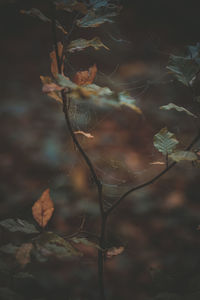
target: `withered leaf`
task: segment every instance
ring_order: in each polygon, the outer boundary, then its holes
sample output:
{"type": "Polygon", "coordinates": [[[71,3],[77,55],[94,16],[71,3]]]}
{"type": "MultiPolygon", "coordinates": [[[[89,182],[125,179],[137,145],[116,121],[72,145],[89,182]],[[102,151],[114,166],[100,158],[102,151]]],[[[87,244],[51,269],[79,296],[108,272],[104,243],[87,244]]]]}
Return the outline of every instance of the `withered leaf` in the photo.
{"type": "Polygon", "coordinates": [[[76,131],[73,133],[78,134],[80,134],[86,137],[92,139],[90,138],[94,138],[94,136],[89,133],[87,133],[83,131],[76,131]]]}
{"type": "Polygon", "coordinates": [[[99,50],[100,47],[104,47],[105,49],[109,50],[109,48],[101,42],[100,38],[98,37],[94,37],[94,38],[90,40],[82,39],[82,38],[72,41],[69,45],[67,49],[68,51],[72,53],[76,51],[80,51],[88,47],[92,47],[96,50],[99,50]]]}
{"type": "Polygon", "coordinates": [[[30,254],[33,247],[33,244],[31,243],[26,243],[22,244],[19,248],[16,253],[16,259],[21,266],[24,267],[30,262],[30,254]]]}
{"type": "Polygon", "coordinates": [[[54,205],[52,200],[50,197],[50,190],[48,189],[46,189],[42,194],[40,198],[36,201],[32,208],[32,213],[34,218],[41,227],[44,228],[47,224],[53,213],[54,209],[54,205]]]}
{"type": "MultiPolygon", "coordinates": [[[[59,73],[58,68],[56,56],[56,52],[55,50],[51,52],[50,51],[51,67],[51,72],[54,77],[57,77],[58,73],[59,73]]],[[[63,51],[63,44],[60,42],[57,43],[58,51],[58,55],[60,59],[61,59],[63,51]]],[[[63,56],[63,60],[61,66],[61,72],[63,75],[64,67],[64,62],[65,56],[63,56]]]]}
{"type": "Polygon", "coordinates": [[[89,68],[89,71],[80,71],[76,73],[73,79],[73,82],[77,84],[78,85],[87,85],[93,83],[95,77],[97,72],[97,68],[95,63],[93,66],[89,68]]]}
{"type": "Polygon", "coordinates": [[[107,258],[113,258],[111,257],[116,256],[120,254],[124,251],[124,247],[122,246],[118,247],[113,247],[107,250],[106,255],[107,258]]]}
{"type": "Polygon", "coordinates": [[[62,103],[62,99],[60,93],[60,92],[63,88],[55,84],[50,77],[46,76],[40,76],[40,78],[43,84],[42,91],[48,95],[50,97],[61,103],[62,103]]]}
{"type": "MultiPolygon", "coordinates": [[[[32,9],[25,11],[27,10],[20,10],[20,13],[32,16],[32,17],[36,17],[40,19],[41,21],[46,22],[51,22],[51,19],[45,16],[40,10],[35,8],[30,8],[32,9]]],[[[67,34],[67,32],[60,23],[56,20],[56,24],[57,28],[58,28],[65,34],[67,34]]]]}

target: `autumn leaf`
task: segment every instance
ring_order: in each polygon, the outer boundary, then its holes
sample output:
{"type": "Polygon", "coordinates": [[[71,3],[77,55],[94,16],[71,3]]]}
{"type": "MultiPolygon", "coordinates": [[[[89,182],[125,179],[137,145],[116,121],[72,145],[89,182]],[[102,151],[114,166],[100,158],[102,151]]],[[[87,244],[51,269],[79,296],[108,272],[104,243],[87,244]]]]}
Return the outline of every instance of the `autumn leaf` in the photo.
{"type": "Polygon", "coordinates": [[[113,247],[107,250],[106,255],[107,258],[113,258],[111,257],[116,256],[120,254],[124,251],[124,247],[122,246],[118,247],[113,247]]]}
{"type": "Polygon", "coordinates": [[[58,102],[62,103],[62,99],[60,93],[60,92],[63,88],[54,83],[50,77],[46,76],[40,76],[40,78],[43,84],[42,90],[45,94],[46,92],[48,96],[52,98],[58,102]]]}
{"type": "MultiPolygon", "coordinates": [[[[51,67],[51,71],[52,75],[56,78],[59,72],[58,69],[58,67],[56,55],[56,51],[55,50],[51,52],[50,51],[51,67]]],[[[63,44],[60,42],[57,43],[58,51],[58,55],[60,59],[62,58],[63,48],[63,44]]],[[[63,58],[61,66],[61,72],[63,75],[64,67],[64,62],[65,56],[63,56],[63,58]]]]}
{"type": "Polygon", "coordinates": [[[32,213],[34,218],[39,225],[43,228],[46,226],[53,213],[54,209],[54,205],[52,199],[50,198],[49,189],[46,189],[42,194],[40,198],[36,201],[32,208],[32,213]]]}
{"type": "Polygon", "coordinates": [[[80,71],[76,73],[73,79],[73,82],[77,84],[78,85],[85,85],[92,84],[96,75],[97,71],[97,68],[95,63],[93,66],[89,68],[89,71],[80,71]]]}
{"type": "Polygon", "coordinates": [[[30,254],[33,247],[33,244],[31,243],[25,243],[20,246],[22,247],[19,247],[16,253],[16,259],[21,266],[24,267],[30,262],[30,254]]]}
{"type": "Polygon", "coordinates": [[[101,42],[100,38],[98,37],[94,37],[94,38],[90,40],[82,39],[82,38],[72,41],[69,45],[67,49],[68,51],[72,53],[76,51],[80,51],[88,47],[92,47],[96,50],[99,50],[100,47],[104,47],[105,49],[109,50],[109,48],[101,42]]]}
{"type": "Polygon", "coordinates": [[[89,133],[87,133],[83,131],[76,131],[73,133],[78,134],[80,134],[86,137],[92,139],[90,138],[94,138],[94,136],[89,133]]]}

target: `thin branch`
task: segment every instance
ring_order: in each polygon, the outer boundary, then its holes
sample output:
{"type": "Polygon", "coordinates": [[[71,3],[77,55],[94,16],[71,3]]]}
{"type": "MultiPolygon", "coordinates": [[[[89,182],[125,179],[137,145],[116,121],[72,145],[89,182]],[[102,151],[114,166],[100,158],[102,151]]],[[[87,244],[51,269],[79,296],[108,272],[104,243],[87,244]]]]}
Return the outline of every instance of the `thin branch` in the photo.
{"type": "MultiPolygon", "coordinates": [[[[123,194],[119,199],[114,202],[110,208],[106,211],[106,215],[108,216],[127,196],[133,192],[137,190],[139,190],[149,185],[154,183],[156,181],[171,169],[178,163],[176,162],[174,162],[172,163],[157,175],[151,179],[147,181],[144,183],[132,188],[123,194]]],[[[185,150],[187,151],[191,149],[196,142],[200,139],[200,130],[197,135],[192,141],[189,145],[185,150]]]]}
{"type": "MultiPolygon", "coordinates": [[[[100,210],[101,215],[103,218],[104,214],[104,210],[102,196],[102,185],[96,173],[92,163],[88,156],[83,149],[80,144],[74,133],[70,120],[68,109],[69,101],[64,91],[61,92],[63,104],[63,110],[65,117],[66,123],[72,139],[77,148],[84,159],[91,173],[98,190],[98,199],[100,210]]],[[[59,73],[61,73],[61,64],[62,62],[59,57],[58,52],[57,39],[56,32],[55,11],[55,7],[53,3],[52,5],[52,28],[53,40],[55,48],[56,53],[56,57],[58,68],[59,73]]]]}

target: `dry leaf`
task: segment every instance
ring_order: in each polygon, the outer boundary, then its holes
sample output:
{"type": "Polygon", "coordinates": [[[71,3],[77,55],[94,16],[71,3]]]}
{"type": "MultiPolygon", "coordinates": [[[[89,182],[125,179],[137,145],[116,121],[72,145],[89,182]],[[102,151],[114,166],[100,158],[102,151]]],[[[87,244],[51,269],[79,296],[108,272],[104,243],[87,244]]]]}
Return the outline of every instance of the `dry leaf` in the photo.
{"type": "Polygon", "coordinates": [[[100,38],[98,37],[94,37],[94,38],[90,40],[82,39],[82,38],[72,41],[69,45],[67,49],[68,51],[72,53],[76,51],[80,51],[88,47],[92,47],[96,50],[98,50],[102,47],[108,50],[109,50],[109,48],[101,42],[100,38]]]}
{"type": "Polygon", "coordinates": [[[94,138],[94,136],[89,133],[87,133],[83,131],[77,131],[73,132],[76,134],[80,134],[83,135],[88,138],[94,138]]]}
{"type": "Polygon", "coordinates": [[[16,259],[21,266],[24,267],[30,262],[30,253],[33,247],[33,244],[31,243],[25,243],[23,244],[22,244],[20,248],[17,250],[16,255],[16,259]]]}
{"type": "MultiPolygon", "coordinates": [[[[51,52],[50,51],[51,65],[51,72],[54,77],[57,77],[58,72],[59,74],[58,68],[56,56],[56,54],[55,50],[51,52]]],[[[60,42],[57,43],[58,49],[58,55],[60,59],[61,59],[63,51],[63,44],[60,42]]],[[[61,66],[61,72],[63,75],[64,67],[64,62],[65,56],[63,56],[63,60],[61,66]]]]}
{"type": "Polygon", "coordinates": [[[32,213],[34,218],[41,227],[44,228],[47,224],[53,213],[54,209],[54,205],[52,200],[51,200],[49,192],[50,192],[49,189],[46,189],[42,194],[40,198],[36,201],[32,208],[32,213]]]}
{"type": "Polygon", "coordinates": [[[78,85],[83,85],[92,84],[96,75],[97,71],[97,68],[95,63],[93,66],[89,68],[89,71],[80,71],[76,73],[73,79],[73,82],[77,84],[78,85]]]}
{"type": "Polygon", "coordinates": [[[41,82],[42,80],[43,86],[42,90],[45,94],[46,92],[48,96],[52,98],[61,103],[62,103],[62,99],[60,93],[61,90],[63,89],[59,87],[59,86],[54,83],[53,82],[51,78],[47,76],[40,76],[41,82]]]}
{"type": "Polygon", "coordinates": [[[112,258],[112,257],[120,254],[124,251],[124,247],[122,246],[118,247],[113,247],[107,250],[106,255],[107,258],[112,258]]]}
{"type": "Polygon", "coordinates": [[[157,161],[150,163],[152,165],[165,165],[165,162],[157,161]]]}

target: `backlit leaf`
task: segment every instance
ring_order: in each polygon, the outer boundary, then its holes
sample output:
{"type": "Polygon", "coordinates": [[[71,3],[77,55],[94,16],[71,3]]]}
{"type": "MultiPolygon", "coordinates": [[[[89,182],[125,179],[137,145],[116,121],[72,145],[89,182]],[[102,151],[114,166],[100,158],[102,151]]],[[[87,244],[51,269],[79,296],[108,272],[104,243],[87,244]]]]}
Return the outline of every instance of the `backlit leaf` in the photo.
{"type": "Polygon", "coordinates": [[[45,258],[48,259],[48,257],[64,258],[69,257],[78,256],[82,256],[82,253],[80,252],[76,249],[68,242],[61,237],[57,235],[52,232],[44,232],[35,239],[35,251],[34,255],[40,260],[45,260],[45,258]]]}
{"type": "Polygon", "coordinates": [[[76,134],[80,134],[90,139],[95,137],[89,133],[87,133],[83,131],[76,131],[74,133],[76,134]]]}
{"type": "Polygon", "coordinates": [[[54,205],[49,193],[50,193],[49,189],[46,189],[42,194],[40,198],[36,201],[32,208],[32,213],[34,218],[41,227],[43,228],[46,226],[52,215],[54,210],[54,205]]]}
{"type": "MultiPolygon", "coordinates": [[[[50,52],[51,66],[51,71],[52,75],[56,78],[59,72],[58,69],[56,54],[56,53],[55,49],[54,51],[50,52]]],[[[58,51],[58,55],[60,59],[61,59],[63,51],[63,44],[60,42],[57,43],[58,51]]],[[[64,62],[65,56],[63,56],[63,60],[61,66],[61,72],[63,75],[64,67],[64,62]]]]}
{"type": "Polygon", "coordinates": [[[92,84],[96,75],[97,71],[97,68],[95,63],[93,66],[89,68],[89,71],[80,71],[76,73],[73,79],[73,82],[77,84],[78,85],[85,85],[92,84]]]}
{"type": "Polygon", "coordinates": [[[82,39],[82,38],[72,41],[69,45],[67,49],[68,51],[72,53],[76,51],[80,51],[88,47],[92,47],[96,50],[99,50],[100,47],[104,47],[105,49],[109,50],[109,48],[101,42],[100,38],[98,37],[96,37],[90,40],[82,39]]]}
{"type": "Polygon", "coordinates": [[[179,143],[174,134],[168,131],[167,128],[162,128],[159,133],[157,133],[154,137],[154,145],[156,149],[160,152],[165,155],[172,153],[178,143],[179,143]]]}
{"type": "Polygon", "coordinates": [[[33,244],[31,243],[25,243],[21,245],[18,249],[16,253],[16,259],[21,266],[24,267],[30,262],[30,254],[33,247],[33,244]]]}
{"type": "Polygon", "coordinates": [[[55,84],[50,77],[46,76],[40,76],[40,78],[43,84],[42,91],[48,95],[50,97],[61,103],[62,103],[62,100],[60,92],[63,88],[55,84]]]}
{"type": "Polygon", "coordinates": [[[38,233],[38,231],[33,224],[31,224],[24,220],[18,219],[13,219],[9,218],[11,219],[6,219],[0,222],[0,225],[6,229],[12,232],[21,232],[29,234],[33,234],[38,233]]]}
{"type": "Polygon", "coordinates": [[[160,107],[160,109],[165,110],[169,110],[174,109],[179,112],[184,112],[193,117],[197,118],[198,117],[186,109],[180,106],[178,106],[173,103],[170,103],[166,105],[160,107]]]}
{"type": "Polygon", "coordinates": [[[197,155],[194,152],[190,151],[176,151],[172,153],[169,156],[171,159],[177,162],[184,160],[189,161],[194,161],[198,159],[197,155]]]}
{"type": "Polygon", "coordinates": [[[120,254],[124,251],[124,247],[122,246],[118,247],[113,247],[107,250],[106,253],[106,257],[109,258],[113,258],[111,257],[116,256],[120,254]]]}
{"type": "Polygon", "coordinates": [[[195,78],[197,73],[199,69],[199,65],[192,59],[179,56],[170,55],[169,65],[167,66],[167,70],[168,68],[180,82],[187,86],[190,86],[195,78]]]}
{"type": "MultiPolygon", "coordinates": [[[[26,11],[24,10],[19,11],[23,14],[30,15],[30,16],[39,18],[41,21],[46,22],[51,22],[51,19],[45,16],[40,10],[35,8],[31,8],[31,9],[26,11]]],[[[67,32],[57,20],[56,19],[56,24],[57,28],[58,28],[65,34],[67,34],[67,32]]]]}

